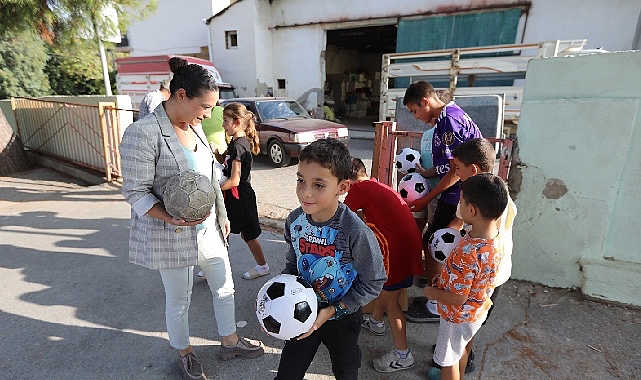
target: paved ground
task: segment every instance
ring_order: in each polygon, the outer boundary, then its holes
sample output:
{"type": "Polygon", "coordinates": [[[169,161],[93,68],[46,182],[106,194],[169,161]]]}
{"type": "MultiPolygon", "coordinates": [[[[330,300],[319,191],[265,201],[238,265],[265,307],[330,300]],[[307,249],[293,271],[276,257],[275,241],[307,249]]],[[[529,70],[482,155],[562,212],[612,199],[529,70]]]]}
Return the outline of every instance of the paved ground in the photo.
{"type": "MultiPolygon", "coordinates": [[[[168,346],[164,322],[163,289],[158,273],[127,263],[129,209],[116,186],[103,185],[86,187],[52,170],[40,168],[0,179],[0,340],[0,379],[177,379],[176,353],[168,346]]],[[[477,370],[465,379],[637,379],[641,370],[641,310],[587,300],[575,291],[549,288],[531,283],[511,281],[505,285],[492,319],[479,333],[476,342],[477,370]]],[[[263,339],[267,347],[267,354],[256,360],[221,361],[216,356],[219,343],[212,314],[211,296],[205,282],[196,281],[190,317],[194,345],[212,379],[272,379],[283,343],[260,332],[254,313],[255,296],[264,280],[245,281],[240,275],[252,265],[251,255],[242,241],[233,236],[230,253],[237,291],[237,319],[248,323],[238,331],[243,335],[263,339]]],[[[413,369],[391,374],[378,374],[372,368],[370,360],[390,347],[391,334],[377,337],[364,331],[361,336],[363,355],[361,379],[424,379],[430,346],[435,342],[438,324],[408,324],[409,343],[417,360],[413,369]]],[[[292,206],[293,193],[277,183],[261,180],[274,175],[266,167],[255,171],[254,185],[258,190],[262,216],[275,215],[292,206]]],[[[265,219],[267,227],[260,239],[273,270],[282,267],[286,247],[282,239],[282,221],[265,219]]],[[[326,352],[321,350],[305,378],[311,380],[332,379],[326,352]]],[[[420,295],[420,289],[410,288],[410,296],[420,295]]]]}

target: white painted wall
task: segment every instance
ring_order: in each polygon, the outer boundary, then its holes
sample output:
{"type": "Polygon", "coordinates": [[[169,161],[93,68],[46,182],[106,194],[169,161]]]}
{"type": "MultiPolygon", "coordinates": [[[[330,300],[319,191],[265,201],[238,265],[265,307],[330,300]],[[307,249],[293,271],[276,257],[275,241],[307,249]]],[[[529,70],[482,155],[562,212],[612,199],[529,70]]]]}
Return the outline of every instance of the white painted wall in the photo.
{"type": "MultiPolygon", "coordinates": [[[[533,43],[547,40],[568,39],[588,39],[588,48],[602,47],[611,51],[627,50],[632,48],[632,42],[641,14],[641,2],[636,0],[613,0],[609,1],[597,0],[532,0],[523,43],[533,43]]],[[[319,22],[338,22],[343,23],[348,20],[363,19],[370,17],[406,17],[411,15],[444,12],[454,10],[462,10],[503,4],[510,5],[514,0],[433,0],[426,2],[411,0],[397,0],[393,1],[379,0],[366,1],[362,0],[325,0],[321,3],[315,0],[283,0],[273,3],[274,11],[273,25],[302,25],[319,22]]]]}
{"type": "Polygon", "coordinates": [[[142,56],[168,54],[190,55],[202,52],[200,48],[209,46],[208,35],[208,28],[203,21],[231,4],[229,0],[191,0],[187,1],[159,0],[156,12],[143,20],[137,21],[131,24],[128,29],[129,45],[132,49],[131,56],[142,56]]]}
{"type": "Polygon", "coordinates": [[[274,81],[278,78],[286,78],[287,86],[287,95],[296,99],[305,107],[309,109],[316,107],[319,94],[322,103],[322,93],[325,76],[324,60],[320,58],[325,46],[325,33],[322,29],[315,27],[301,27],[299,28],[291,28],[275,31],[273,35],[273,45],[281,47],[278,51],[283,54],[274,54],[274,81]]]}
{"type": "Polygon", "coordinates": [[[271,7],[268,1],[260,1],[256,3],[256,9],[257,15],[254,29],[255,41],[256,72],[255,79],[256,90],[253,94],[261,96],[266,95],[268,91],[268,87],[276,87],[276,83],[274,79],[273,68],[273,60],[274,52],[278,50],[273,48],[272,32],[268,29],[271,24],[271,7]]]}
{"type": "MultiPolygon", "coordinates": [[[[312,102],[309,94],[323,88],[325,79],[323,51],[326,44],[326,29],[348,28],[395,23],[397,18],[416,15],[512,4],[514,0],[433,0],[429,2],[418,2],[414,0],[325,0],[321,2],[314,0],[282,0],[271,2],[256,0],[244,0],[233,4],[222,14],[212,19],[210,24],[214,62],[224,78],[238,87],[237,93],[242,96],[264,95],[267,86],[276,88],[276,78],[287,79],[287,96],[312,102]],[[241,40],[241,33],[253,33],[255,45],[245,46],[250,37],[243,36],[244,43],[235,51],[224,49],[224,30],[239,29],[239,45],[241,40]]],[[[559,39],[588,39],[587,48],[601,47],[610,51],[631,50],[641,14],[641,2],[636,0],[615,0],[607,2],[600,0],[531,0],[532,4],[523,37],[524,44],[559,39]]]]}
{"type": "Polygon", "coordinates": [[[533,281],[556,287],[578,287],[587,295],[641,306],[641,271],[641,201],[639,168],[641,163],[641,51],[534,60],[529,63],[518,131],[518,156],[522,164],[511,169],[510,182],[517,191],[516,200],[518,214],[514,229],[513,278],[533,281]]]}
{"type": "Polygon", "coordinates": [[[238,96],[256,96],[257,66],[263,65],[263,59],[257,54],[256,41],[264,42],[264,37],[257,37],[266,32],[258,28],[256,3],[251,0],[244,0],[234,4],[225,11],[221,16],[214,18],[216,22],[216,28],[210,27],[211,37],[211,47],[213,55],[213,63],[227,82],[235,85],[238,96]],[[237,30],[238,48],[226,49],[225,31],[237,30]]]}

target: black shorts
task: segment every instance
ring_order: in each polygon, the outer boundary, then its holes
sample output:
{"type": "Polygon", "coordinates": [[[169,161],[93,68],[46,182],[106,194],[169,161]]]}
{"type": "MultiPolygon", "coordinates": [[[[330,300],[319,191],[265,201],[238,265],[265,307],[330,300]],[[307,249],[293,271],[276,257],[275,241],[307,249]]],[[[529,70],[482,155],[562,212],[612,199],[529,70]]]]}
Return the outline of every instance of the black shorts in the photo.
{"type": "Polygon", "coordinates": [[[227,215],[231,225],[231,233],[238,234],[242,234],[243,240],[250,241],[258,238],[262,231],[259,222],[255,193],[251,187],[239,187],[239,198],[235,198],[229,190],[224,191],[225,204],[227,215]]]}
{"type": "Polygon", "coordinates": [[[444,203],[439,199],[434,214],[433,219],[423,237],[423,241],[424,245],[427,245],[430,238],[434,232],[440,229],[446,228],[449,224],[456,216],[457,204],[444,203]]]}

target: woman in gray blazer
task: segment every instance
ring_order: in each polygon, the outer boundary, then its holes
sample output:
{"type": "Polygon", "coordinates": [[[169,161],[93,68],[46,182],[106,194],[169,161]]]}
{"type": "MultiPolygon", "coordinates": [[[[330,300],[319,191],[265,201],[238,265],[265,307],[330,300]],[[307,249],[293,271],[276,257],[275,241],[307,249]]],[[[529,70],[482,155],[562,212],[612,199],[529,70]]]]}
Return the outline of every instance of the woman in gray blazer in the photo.
{"type": "Polygon", "coordinates": [[[199,123],[210,116],[211,110],[218,100],[218,89],[213,78],[205,68],[175,57],[168,61],[174,76],[170,84],[171,96],[149,116],[134,123],[125,130],[120,148],[122,161],[123,182],[122,193],[132,208],[129,247],[130,262],[152,269],[159,269],[166,295],[166,321],[170,343],[179,352],[179,365],[186,379],[206,379],[203,369],[190,344],[188,318],[193,282],[193,266],[198,264],[206,275],[212,294],[217,327],[222,341],[220,357],[226,360],[239,356],[252,358],[264,354],[262,342],[239,337],[236,332],[234,289],[226,241],[230,228],[220,188],[214,173],[214,158],[199,123]],[[208,216],[200,220],[190,222],[172,217],[164,208],[162,195],[168,179],[189,168],[210,177],[216,193],[215,205],[208,216]]]}

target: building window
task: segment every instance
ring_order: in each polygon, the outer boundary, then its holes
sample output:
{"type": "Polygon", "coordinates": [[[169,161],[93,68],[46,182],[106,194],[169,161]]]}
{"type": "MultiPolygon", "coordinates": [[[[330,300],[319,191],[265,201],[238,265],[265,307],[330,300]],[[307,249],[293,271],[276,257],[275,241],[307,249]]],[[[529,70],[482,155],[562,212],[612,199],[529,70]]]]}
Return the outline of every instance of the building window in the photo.
{"type": "Polygon", "coordinates": [[[286,80],[284,79],[277,79],[278,90],[279,89],[286,89],[286,80]]]}
{"type": "Polygon", "coordinates": [[[229,49],[233,49],[237,48],[238,44],[237,37],[237,32],[236,30],[232,30],[230,31],[225,31],[226,44],[226,48],[229,49]]]}

